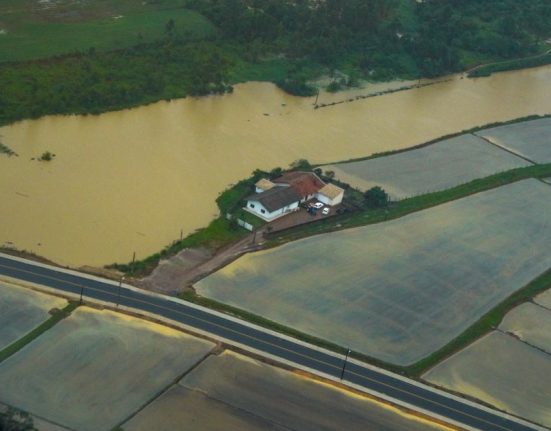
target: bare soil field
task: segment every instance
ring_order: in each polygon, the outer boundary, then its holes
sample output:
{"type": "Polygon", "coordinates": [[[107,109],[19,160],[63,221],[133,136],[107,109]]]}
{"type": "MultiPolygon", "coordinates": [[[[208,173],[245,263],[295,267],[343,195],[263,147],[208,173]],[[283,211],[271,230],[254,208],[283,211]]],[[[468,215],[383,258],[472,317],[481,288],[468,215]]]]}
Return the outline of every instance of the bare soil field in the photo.
{"type": "Polygon", "coordinates": [[[537,163],[547,163],[551,162],[551,118],[545,118],[536,120],[508,125],[484,130],[476,133],[481,136],[511,151],[521,155],[537,163]]]}
{"type": "Polygon", "coordinates": [[[66,300],[37,292],[32,290],[20,287],[4,282],[0,282],[0,350],[12,343],[32,330],[50,317],[49,311],[54,308],[63,309],[67,304],[66,300]]]}
{"type": "Polygon", "coordinates": [[[223,429],[227,431],[278,430],[314,431],[331,430],[410,431],[443,429],[421,421],[397,410],[344,391],[233,353],[225,352],[218,356],[211,356],[185,377],[179,383],[123,426],[125,431],[170,431],[178,428],[184,423],[193,424],[195,430],[212,431],[223,429]]]}
{"type": "Polygon", "coordinates": [[[65,319],[0,365],[0,402],[17,407],[47,420],[78,431],[107,430],[113,428],[167,387],[201,359],[213,348],[213,344],[165,327],[108,311],[101,311],[80,307],[69,318],[65,319]]]}
{"type": "Polygon", "coordinates": [[[542,307],[531,303],[525,303],[515,308],[506,315],[499,327],[500,330],[511,333],[522,341],[551,354],[551,310],[542,307]]]}
{"type": "Polygon", "coordinates": [[[508,335],[494,331],[438,365],[423,376],[426,380],[449,389],[470,395],[509,412],[549,427],[551,423],[551,355],[542,352],[508,335]]]}
{"type": "Polygon", "coordinates": [[[441,347],[457,336],[495,305],[551,267],[551,226],[548,219],[551,209],[551,187],[537,180],[526,180],[383,223],[312,237],[269,250],[246,255],[195,285],[198,294],[248,311],[304,332],[394,364],[407,365],[414,363],[441,347]]]}
{"type": "Polygon", "coordinates": [[[325,166],[323,170],[331,170],[335,172],[337,178],[364,192],[374,186],[380,186],[388,193],[393,200],[397,200],[430,192],[443,190],[480,178],[511,169],[530,165],[530,163],[492,145],[480,138],[471,134],[466,134],[417,149],[383,157],[353,162],[325,166]]]}

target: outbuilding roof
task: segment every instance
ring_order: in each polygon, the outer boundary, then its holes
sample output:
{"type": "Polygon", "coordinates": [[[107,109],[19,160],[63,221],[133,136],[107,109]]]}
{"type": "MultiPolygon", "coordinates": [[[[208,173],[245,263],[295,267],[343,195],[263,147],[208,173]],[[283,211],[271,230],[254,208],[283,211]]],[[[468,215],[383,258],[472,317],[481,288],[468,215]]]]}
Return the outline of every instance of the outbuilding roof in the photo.
{"type": "Polygon", "coordinates": [[[326,185],[315,173],[298,171],[292,171],[290,172],[286,172],[281,176],[273,180],[274,183],[285,184],[289,185],[298,193],[303,197],[314,194],[326,185]]]}
{"type": "Polygon", "coordinates": [[[265,191],[272,189],[275,185],[270,180],[263,178],[258,181],[257,181],[255,185],[256,187],[265,191]]]}
{"type": "Polygon", "coordinates": [[[248,197],[246,201],[257,201],[270,212],[273,212],[293,203],[300,201],[301,197],[292,187],[275,187],[262,193],[257,193],[248,197]]]}
{"type": "Polygon", "coordinates": [[[334,199],[340,195],[341,193],[345,193],[343,189],[333,184],[329,183],[324,186],[324,187],[320,189],[318,193],[322,194],[330,199],[334,199]]]}

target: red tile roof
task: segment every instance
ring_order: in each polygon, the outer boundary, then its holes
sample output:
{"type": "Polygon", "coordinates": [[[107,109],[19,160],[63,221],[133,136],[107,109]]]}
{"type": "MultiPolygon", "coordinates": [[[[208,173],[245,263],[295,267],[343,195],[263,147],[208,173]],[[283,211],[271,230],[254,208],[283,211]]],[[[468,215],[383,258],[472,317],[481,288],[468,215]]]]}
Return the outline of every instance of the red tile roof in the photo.
{"type": "Polygon", "coordinates": [[[290,172],[286,172],[281,176],[271,181],[274,183],[287,184],[295,190],[302,198],[320,191],[319,190],[326,185],[317,175],[311,172],[292,171],[290,172]]]}

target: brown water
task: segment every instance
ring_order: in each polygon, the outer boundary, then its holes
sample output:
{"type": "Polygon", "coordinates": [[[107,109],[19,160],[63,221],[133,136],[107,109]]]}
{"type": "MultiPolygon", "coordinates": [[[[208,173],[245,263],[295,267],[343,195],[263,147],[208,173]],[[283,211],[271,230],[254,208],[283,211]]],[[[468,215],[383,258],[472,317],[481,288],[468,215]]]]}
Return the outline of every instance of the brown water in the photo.
{"type": "MultiPolygon", "coordinates": [[[[269,83],[251,83],[240,85],[229,95],[161,102],[139,108],[93,116],[56,116],[21,122],[0,129],[3,142],[20,154],[17,158],[0,155],[0,245],[9,245],[32,251],[66,265],[99,265],[130,260],[134,251],[142,258],[158,250],[173,240],[207,224],[218,213],[214,201],[219,191],[258,168],[267,169],[287,165],[300,157],[316,163],[325,163],[368,155],[372,153],[408,147],[447,134],[480,125],[535,114],[551,113],[551,66],[535,69],[505,73],[477,80],[454,78],[447,82],[316,110],[312,109],[313,100],[288,96],[269,83]],[[52,162],[31,161],[47,150],[57,154],[52,162]]],[[[343,94],[321,94],[319,102],[325,103],[367,93],[365,89],[343,94]]]]}

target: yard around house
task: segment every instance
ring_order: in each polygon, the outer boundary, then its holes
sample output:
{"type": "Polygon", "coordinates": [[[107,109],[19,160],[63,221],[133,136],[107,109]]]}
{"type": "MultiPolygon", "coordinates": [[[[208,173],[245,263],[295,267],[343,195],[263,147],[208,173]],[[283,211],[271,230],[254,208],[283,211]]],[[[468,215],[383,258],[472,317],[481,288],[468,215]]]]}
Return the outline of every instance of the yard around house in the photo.
{"type": "Polygon", "coordinates": [[[484,192],[384,223],[312,237],[273,249],[245,256],[194,285],[199,295],[242,309],[299,331],[396,365],[408,365],[418,361],[448,343],[501,301],[551,267],[551,252],[547,245],[551,240],[551,227],[548,222],[548,215],[551,211],[551,188],[546,184],[533,178],[484,192]]]}

